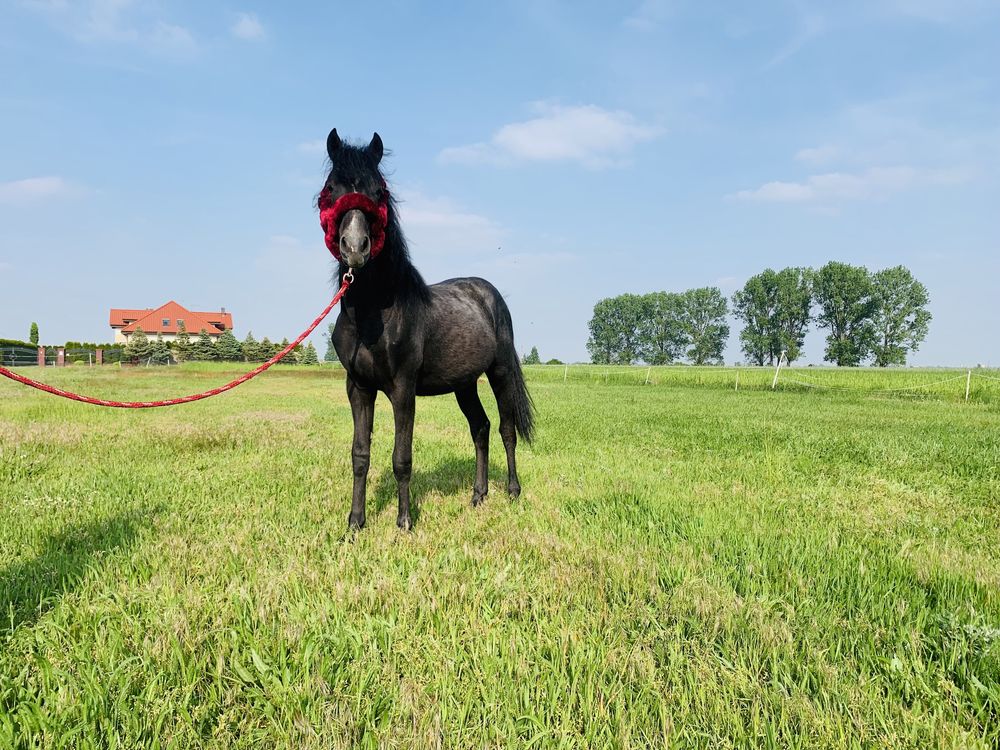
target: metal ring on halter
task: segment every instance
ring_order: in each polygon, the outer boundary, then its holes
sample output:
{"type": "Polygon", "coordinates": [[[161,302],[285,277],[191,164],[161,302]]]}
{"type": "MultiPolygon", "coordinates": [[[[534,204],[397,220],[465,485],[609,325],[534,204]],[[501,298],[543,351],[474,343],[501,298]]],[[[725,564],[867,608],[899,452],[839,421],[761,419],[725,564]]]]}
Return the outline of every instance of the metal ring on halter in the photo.
{"type": "Polygon", "coordinates": [[[349,268],[348,272],[344,276],[343,280],[349,283],[353,283],[354,280],[353,269],[349,268]]]}

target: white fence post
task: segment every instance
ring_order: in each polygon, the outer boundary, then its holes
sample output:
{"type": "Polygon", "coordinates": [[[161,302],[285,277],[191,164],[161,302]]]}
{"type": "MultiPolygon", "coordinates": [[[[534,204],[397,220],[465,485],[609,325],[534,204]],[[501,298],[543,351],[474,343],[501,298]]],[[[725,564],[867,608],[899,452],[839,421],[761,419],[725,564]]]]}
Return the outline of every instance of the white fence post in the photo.
{"type": "Polygon", "coordinates": [[[645,385],[648,385],[651,371],[651,367],[647,368],[647,373],[645,381],[645,385]]]}
{"type": "Polygon", "coordinates": [[[568,375],[568,365],[566,365],[564,369],[564,383],[566,382],[568,375]]]}
{"type": "Polygon", "coordinates": [[[771,387],[773,391],[776,387],[778,380],[778,378],[782,364],[782,362],[785,358],[785,353],[786,352],[782,351],[779,357],[777,365],[773,379],[771,387]]]}
{"type": "Polygon", "coordinates": [[[969,399],[971,380],[971,368],[967,373],[967,379],[965,393],[965,399],[966,403],[969,399]]]}
{"type": "Polygon", "coordinates": [[[735,391],[738,391],[739,385],[739,369],[737,368],[736,370],[735,391]]]}

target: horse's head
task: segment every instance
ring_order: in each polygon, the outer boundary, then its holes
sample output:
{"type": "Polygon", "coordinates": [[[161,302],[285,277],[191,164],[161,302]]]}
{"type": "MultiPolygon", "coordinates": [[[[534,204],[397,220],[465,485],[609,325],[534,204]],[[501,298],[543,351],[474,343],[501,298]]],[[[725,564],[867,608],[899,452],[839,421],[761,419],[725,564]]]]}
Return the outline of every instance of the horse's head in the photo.
{"type": "Polygon", "coordinates": [[[378,167],[383,154],[383,143],[376,132],[367,147],[359,147],[343,142],[334,127],[327,138],[327,150],[331,163],[331,168],[325,184],[319,195],[320,220],[326,236],[327,246],[335,257],[352,269],[359,269],[380,252],[385,238],[389,198],[387,187],[378,167]]]}

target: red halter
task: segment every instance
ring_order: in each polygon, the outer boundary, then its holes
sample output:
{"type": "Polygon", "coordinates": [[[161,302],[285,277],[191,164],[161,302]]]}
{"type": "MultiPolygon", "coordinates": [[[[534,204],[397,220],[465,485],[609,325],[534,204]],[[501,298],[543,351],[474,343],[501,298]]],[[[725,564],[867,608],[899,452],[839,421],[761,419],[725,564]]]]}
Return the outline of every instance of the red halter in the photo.
{"type": "Polygon", "coordinates": [[[320,224],[324,231],[327,247],[336,259],[340,261],[338,229],[341,219],[349,211],[359,209],[365,214],[369,222],[371,245],[370,255],[373,260],[383,248],[387,221],[389,192],[383,187],[382,198],[377,204],[365,195],[357,192],[347,193],[333,202],[329,188],[324,188],[319,197],[320,224]]]}

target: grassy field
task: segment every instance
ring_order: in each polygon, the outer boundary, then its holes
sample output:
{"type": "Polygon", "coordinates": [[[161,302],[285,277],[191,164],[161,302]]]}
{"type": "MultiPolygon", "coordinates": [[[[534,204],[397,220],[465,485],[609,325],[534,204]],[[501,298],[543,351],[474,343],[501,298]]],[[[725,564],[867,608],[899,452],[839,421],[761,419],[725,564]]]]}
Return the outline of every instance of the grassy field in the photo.
{"type": "MultiPolygon", "coordinates": [[[[236,391],[208,401],[164,410],[118,411],[76,404],[0,381],[0,747],[714,747],[998,747],[1000,735],[1000,382],[974,379],[975,397],[964,403],[964,381],[887,395],[873,392],[965,373],[792,371],[847,390],[819,390],[790,383],[771,393],[768,371],[745,371],[737,392],[732,370],[531,368],[527,377],[539,411],[537,441],[520,449],[523,496],[514,504],[503,493],[502,445],[493,431],[490,497],[481,508],[470,508],[474,455],[464,420],[451,397],[418,400],[414,451],[415,531],[396,530],[390,410],[382,397],[377,404],[367,529],[348,538],[351,418],[339,369],[279,367],[236,391]]],[[[50,382],[108,397],[143,399],[179,395],[225,382],[241,365],[138,370],[71,368],[41,373],[50,382]]],[[[496,425],[494,402],[483,385],[484,403],[496,425]]]]}

